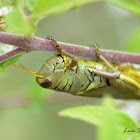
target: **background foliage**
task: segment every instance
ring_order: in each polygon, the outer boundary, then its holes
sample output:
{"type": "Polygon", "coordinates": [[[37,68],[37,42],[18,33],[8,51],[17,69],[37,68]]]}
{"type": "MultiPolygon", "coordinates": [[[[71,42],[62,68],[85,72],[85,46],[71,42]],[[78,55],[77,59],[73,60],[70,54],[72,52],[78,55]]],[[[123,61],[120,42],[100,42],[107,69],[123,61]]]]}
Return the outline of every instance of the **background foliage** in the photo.
{"type": "MultiPolygon", "coordinates": [[[[16,69],[11,65],[5,72],[1,72],[0,75],[1,94],[0,103],[1,112],[0,127],[1,139],[6,140],[12,139],[29,140],[36,140],[40,139],[44,140],[48,139],[52,140],[65,139],[96,139],[100,140],[125,139],[134,134],[133,139],[140,139],[138,133],[123,133],[123,131],[126,127],[129,129],[137,129],[139,122],[140,115],[135,116],[133,115],[139,112],[139,102],[127,101],[129,105],[122,106],[127,103],[126,101],[117,103],[124,109],[133,104],[133,112],[129,109],[131,117],[118,110],[113,100],[109,97],[102,99],[75,97],[66,93],[55,93],[49,90],[45,90],[39,87],[32,76],[16,69]],[[65,116],[88,122],[90,124],[65,118],[58,116],[57,111],[61,116],[65,116]],[[98,133],[94,130],[97,128],[98,133]],[[68,108],[70,109],[63,110],[63,109],[68,108]],[[135,120],[135,121],[131,118],[132,116],[135,120]]],[[[4,0],[0,6],[2,10],[6,6],[10,12],[5,14],[6,32],[11,32],[23,34],[28,37],[35,33],[35,35],[45,38],[48,35],[52,35],[58,40],[71,43],[89,46],[87,45],[93,42],[98,43],[103,48],[128,51],[133,52],[139,52],[139,37],[140,31],[139,26],[140,4],[138,0],[108,0],[104,1],[94,0],[24,0],[26,1],[18,0],[4,0]]],[[[43,52],[31,52],[23,55],[18,62],[19,65],[22,64],[32,70],[37,71],[47,58],[51,56],[53,53],[43,52]]],[[[1,49],[1,54],[8,52],[1,49]]],[[[9,60],[6,64],[12,63],[13,60],[9,60]]],[[[0,67],[2,70],[6,67],[0,67]]]]}

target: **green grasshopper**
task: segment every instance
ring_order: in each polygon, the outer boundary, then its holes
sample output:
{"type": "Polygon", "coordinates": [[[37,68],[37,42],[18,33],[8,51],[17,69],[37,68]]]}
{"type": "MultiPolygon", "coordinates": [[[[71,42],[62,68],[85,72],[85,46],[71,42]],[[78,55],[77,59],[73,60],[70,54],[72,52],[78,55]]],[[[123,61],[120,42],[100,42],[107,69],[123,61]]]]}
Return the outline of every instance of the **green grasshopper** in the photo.
{"type": "Polygon", "coordinates": [[[128,64],[123,64],[109,63],[100,53],[99,47],[98,46],[93,44],[92,47],[94,47],[96,51],[98,58],[102,61],[98,61],[88,60],[89,61],[79,60],[79,61],[73,56],[64,51],[62,47],[58,44],[56,40],[50,36],[47,36],[47,39],[52,41],[52,43],[55,43],[57,48],[61,52],[58,54],[56,54],[50,58],[45,62],[37,73],[31,72],[29,72],[36,76],[36,80],[39,85],[44,88],[48,88],[56,91],[72,93],[73,95],[92,96],[94,97],[101,96],[106,92],[112,92],[114,97],[121,98],[131,98],[131,96],[136,96],[133,98],[139,98],[140,96],[140,69],[137,69],[132,66],[134,65],[128,64]],[[116,92],[114,94],[114,91],[118,91],[116,92]],[[123,97],[121,97],[122,95],[123,93],[123,97]]]}

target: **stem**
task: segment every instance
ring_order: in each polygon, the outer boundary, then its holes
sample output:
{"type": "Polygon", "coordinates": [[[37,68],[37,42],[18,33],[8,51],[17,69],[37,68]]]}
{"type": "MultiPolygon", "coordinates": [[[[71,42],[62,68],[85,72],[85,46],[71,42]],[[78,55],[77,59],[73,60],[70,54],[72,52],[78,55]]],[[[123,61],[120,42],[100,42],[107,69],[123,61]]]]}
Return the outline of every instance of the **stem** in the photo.
{"type": "Polygon", "coordinates": [[[2,62],[14,57],[23,53],[26,52],[26,51],[20,48],[18,48],[16,49],[11,51],[5,54],[0,56],[0,62],[2,62]]]}
{"type": "MultiPolygon", "coordinates": [[[[3,43],[12,45],[16,46],[20,48],[0,56],[0,62],[4,61],[22,53],[26,51],[47,51],[58,52],[58,50],[54,43],[53,44],[50,40],[46,40],[38,37],[31,38],[33,39],[28,39],[20,35],[10,33],[0,32],[0,42],[3,43]]],[[[108,61],[112,62],[121,63],[128,62],[133,63],[140,64],[140,55],[136,54],[129,53],[116,51],[106,50],[101,49],[101,53],[108,61]]],[[[86,47],[84,46],[71,44],[60,42],[58,42],[66,52],[75,56],[85,57],[87,58],[94,59],[98,59],[95,50],[92,48],[86,47]]]]}

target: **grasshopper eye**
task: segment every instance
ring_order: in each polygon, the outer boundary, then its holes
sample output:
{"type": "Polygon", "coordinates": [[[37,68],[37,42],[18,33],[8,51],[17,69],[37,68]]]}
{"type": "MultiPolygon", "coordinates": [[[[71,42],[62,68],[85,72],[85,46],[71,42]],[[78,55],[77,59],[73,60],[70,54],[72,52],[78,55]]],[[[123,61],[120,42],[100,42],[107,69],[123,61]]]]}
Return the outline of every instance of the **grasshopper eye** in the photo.
{"type": "Polygon", "coordinates": [[[52,84],[51,78],[50,80],[49,78],[47,79],[41,83],[41,85],[43,88],[47,88],[51,86],[52,84]]]}

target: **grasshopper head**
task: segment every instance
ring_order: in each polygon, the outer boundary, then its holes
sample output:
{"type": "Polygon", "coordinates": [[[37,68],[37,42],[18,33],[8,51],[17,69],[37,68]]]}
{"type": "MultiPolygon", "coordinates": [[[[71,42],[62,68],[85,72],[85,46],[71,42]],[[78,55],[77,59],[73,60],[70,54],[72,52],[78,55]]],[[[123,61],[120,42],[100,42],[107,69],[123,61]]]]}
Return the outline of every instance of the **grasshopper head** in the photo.
{"type": "Polygon", "coordinates": [[[53,89],[63,77],[65,72],[64,61],[64,57],[63,57],[60,55],[54,55],[54,56],[50,58],[43,64],[41,68],[37,73],[35,72],[29,71],[29,70],[25,68],[25,69],[18,66],[14,64],[13,65],[18,68],[31,74],[35,76],[36,76],[36,80],[39,85],[44,88],[48,88],[53,89]]]}

